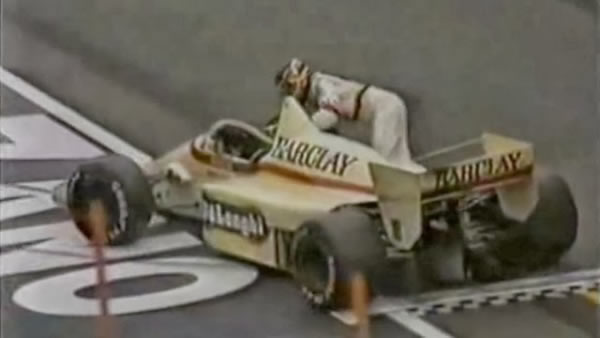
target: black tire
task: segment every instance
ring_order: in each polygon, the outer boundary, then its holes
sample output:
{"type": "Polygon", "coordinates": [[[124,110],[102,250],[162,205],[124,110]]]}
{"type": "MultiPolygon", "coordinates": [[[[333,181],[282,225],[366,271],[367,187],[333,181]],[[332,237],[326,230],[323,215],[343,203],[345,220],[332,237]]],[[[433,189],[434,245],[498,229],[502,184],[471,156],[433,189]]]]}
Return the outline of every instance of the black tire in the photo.
{"type": "MultiPolygon", "coordinates": [[[[331,309],[347,307],[351,304],[350,289],[352,280],[357,272],[363,275],[369,286],[385,258],[385,250],[374,223],[369,216],[357,209],[345,208],[318,219],[310,220],[304,223],[296,233],[292,246],[292,252],[294,276],[299,284],[305,297],[311,305],[324,309],[331,309]]],[[[372,291],[369,287],[369,298],[372,291]]]]}
{"type": "Polygon", "coordinates": [[[87,163],[80,165],[68,181],[67,200],[69,210],[78,229],[89,240],[93,239],[89,218],[90,205],[92,201],[99,201],[106,211],[108,222],[106,230],[106,245],[116,246],[132,243],[140,237],[147,226],[154,209],[154,203],[150,186],[141,169],[129,158],[119,155],[110,155],[96,158],[87,163]]]}
{"type": "Polygon", "coordinates": [[[499,216],[495,216],[497,224],[504,229],[498,239],[489,243],[487,247],[470,253],[469,259],[475,279],[481,281],[493,281],[520,277],[528,273],[551,267],[558,263],[563,254],[574,244],[577,235],[578,213],[573,197],[567,184],[560,176],[552,175],[540,175],[537,179],[538,201],[534,209],[525,222],[521,222],[499,216]]]}
{"type": "Polygon", "coordinates": [[[528,218],[526,222],[528,236],[531,242],[538,248],[549,253],[560,255],[567,251],[574,243],[577,237],[578,219],[578,213],[576,205],[570,189],[567,183],[562,177],[555,175],[544,175],[538,181],[539,200],[533,212],[528,218]]]}

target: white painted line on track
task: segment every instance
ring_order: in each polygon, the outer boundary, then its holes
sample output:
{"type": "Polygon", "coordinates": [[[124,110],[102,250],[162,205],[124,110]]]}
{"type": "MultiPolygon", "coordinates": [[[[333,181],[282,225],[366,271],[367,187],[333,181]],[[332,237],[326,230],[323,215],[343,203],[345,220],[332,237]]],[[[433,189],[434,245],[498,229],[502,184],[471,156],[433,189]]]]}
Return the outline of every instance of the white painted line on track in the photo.
{"type": "MultiPolygon", "coordinates": [[[[385,315],[402,312],[418,316],[422,316],[433,313],[447,313],[464,309],[475,309],[486,306],[503,305],[514,302],[522,302],[545,298],[556,297],[564,298],[568,295],[586,293],[591,290],[597,290],[600,286],[600,269],[590,269],[559,273],[544,276],[540,276],[455,289],[435,291],[413,295],[407,295],[403,297],[379,297],[374,299],[369,312],[371,316],[385,315]]],[[[352,312],[347,310],[332,312],[333,316],[347,325],[354,325],[356,320],[352,312]]]]}
{"type": "MultiPolygon", "coordinates": [[[[84,242],[82,235],[78,232],[71,222],[65,222],[61,222],[25,227],[24,228],[10,229],[0,231],[0,247],[30,243],[38,241],[47,240],[53,238],[67,238],[77,240],[84,242]]],[[[5,263],[3,259],[2,263],[5,263]]]]}
{"type": "MultiPolygon", "coordinates": [[[[371,316],[383,316],[424,337],[451,337],[422,319],[425,315],[434,313],[441,314],[464,310],[473,310],[481,307],[505,305],[509,303],[530,301],[543,298],[564,298],[570,295],[582,294],[587,295],[597,295],[597,291],[600,287],[600,269],[590,269],[515,280],[459,289],[437,291],[401,297],[379,297],[374,299],[369,312],[371,316]],[[595,290],[592,294],[589,290],[595,290]]],[[[329,313],[346,325],[353,326],[357,324],[357,320],[351,310],[344,310],[329,313]]]]}
{"type": "MultiPolygon", "coordinates": [[[[62,232],[61,236],[23,249],[10,251],[2,255],[2,264],[0,264],[0,277],[52,270],[57,268],[92,264],[96,263],[96,258],[90,251],[90,246],[75,229],[73,225],[68,222],[46,226],[45,232],[41,229],[33,229],[27,232],[38,239],[62,232]]],[[[197,247],[203,244],[197,238],[186,232],[179,231],[171,233],[142,238],[133,245],[120,247],[106,247],[105,251],[107,262],[146,256],[178,250],[197,247]]],[[[28,242],[33,238],[25,238],[26,232],[18,232],[18,230],[4,230],[14,232],[5,242],[11,243],[28,242]]]]}
{"type": "Polygon", "coordinates": [[[452,338],[454,337],[435,326],[416,316],[409,314],[405,312],[394,312],[386,315],[389,319],[399,324],[422,337],[429,338],[452,338]]]}
{"type": "Polygon", "coordinates": [[[440,312],[457,308],[461,308],[466,304],[476,305],[480,307],[495,304],[504,305],[511,301],[525,301],[529,299],[553,297],[555,295],[566,295],[584,292],[589,289],[597,288],[600,283],[600,269],[589,269],[569,272],[557,273],[545,276],[532,277],[477,286],[451,290],[445,290],[404,297],[397,299],[393,298],[385,299],[371,310],[371,315],[392,313],[399,311],[405,311],[410,313],[425,314],[431,311],[440,312]]]}
{"type": "Polygon", "coordinates": [[[46,94],[2,67],[0,67],[0,82],[45,110],[50,114],[84,134],[93,140],[103,145],[114,152],[128,156],[138,163],[143,164],[153,159],[146,154],[100,126],[86,119],[79,113],[46,94]]]}
{"type": "Polygon", "coordinates": [[[5,160],[12,160],[75,159],[92,158],[105,154],[98,145],[91,141],[82,139],[81,135],[57,121],[46,114],[28,114],[17,116],[4,116],[0,117],[0,132],[6,137],[11,140],[11,143],[4,143],[0,144],[0,159],[5,160]]]}
{"type": "MultiPolygon", "coordinates": [[[[395,311],[393,312],[385,313],[384,316],[408,330],[424,338],[454,338],[452,336],[426,321],[419,316],[402,311],[395,311]]],[[[358,322],[354,315],[348,315],[338,312],[330,312],[331,315],[346,325],[351,326],[355,326],[358,322]]]]}

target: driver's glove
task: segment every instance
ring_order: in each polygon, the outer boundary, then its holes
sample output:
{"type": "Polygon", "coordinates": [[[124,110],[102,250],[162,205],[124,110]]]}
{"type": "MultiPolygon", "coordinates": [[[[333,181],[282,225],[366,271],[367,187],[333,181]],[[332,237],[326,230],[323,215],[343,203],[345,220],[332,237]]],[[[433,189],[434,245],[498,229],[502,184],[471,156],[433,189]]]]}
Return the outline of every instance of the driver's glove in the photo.
{"type": "Polygon", "coordinates": [[[339,119],[338,115],[336,113],[326,109],[320,109],[312,115],[312,120],[315,125],[321,130],[330,130],[338,123],[339,119]]]}

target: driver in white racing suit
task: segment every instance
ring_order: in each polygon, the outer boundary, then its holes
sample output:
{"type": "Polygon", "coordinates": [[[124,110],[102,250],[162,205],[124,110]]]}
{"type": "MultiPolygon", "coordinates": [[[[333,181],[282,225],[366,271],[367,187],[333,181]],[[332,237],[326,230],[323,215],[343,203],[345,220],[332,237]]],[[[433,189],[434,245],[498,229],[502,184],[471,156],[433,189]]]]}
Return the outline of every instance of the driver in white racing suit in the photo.
{"type": "Polygon", "coordinates": [[[407,110],[404,101],[396,94],[378,87],[360,83],[318,71],[313,71],[306,63],[299,59],[294,58],[275,74],[275,81],[282,94],[294,96],[305,108],[309,112],[313,112],[311,117],[314,124],[322,130],[330,130],[342,119],[371,124],[371,146],[389,161],[408,170],[422,173],[426,169],[412,160],[408,144],[407,110]]]}

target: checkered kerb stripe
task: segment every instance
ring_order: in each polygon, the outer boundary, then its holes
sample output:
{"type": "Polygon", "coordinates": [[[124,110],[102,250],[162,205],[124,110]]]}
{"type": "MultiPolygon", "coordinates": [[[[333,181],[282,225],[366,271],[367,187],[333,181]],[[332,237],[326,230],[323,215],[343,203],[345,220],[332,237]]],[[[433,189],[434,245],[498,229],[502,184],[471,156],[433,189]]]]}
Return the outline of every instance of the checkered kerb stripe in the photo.
{"type": "Polygon", "coordinates": [[[580,281],[554,287],[547,287],[531,289],[497,292],[492,293],[485,295],[480,295],[473,297],[467,297],[448,300],[444,300],[413,306],[408,306],[404,311],[417,316],[423,316],[437,314],[445,314],[486,307],[495,306],[553,298],[562,298],[574,295],[583,294],[594,291],[600,290],[600,280],[594,281],[580,281]]]}

